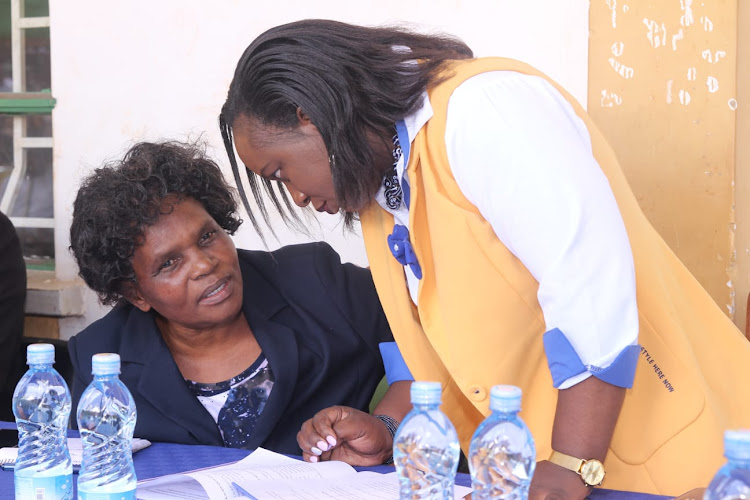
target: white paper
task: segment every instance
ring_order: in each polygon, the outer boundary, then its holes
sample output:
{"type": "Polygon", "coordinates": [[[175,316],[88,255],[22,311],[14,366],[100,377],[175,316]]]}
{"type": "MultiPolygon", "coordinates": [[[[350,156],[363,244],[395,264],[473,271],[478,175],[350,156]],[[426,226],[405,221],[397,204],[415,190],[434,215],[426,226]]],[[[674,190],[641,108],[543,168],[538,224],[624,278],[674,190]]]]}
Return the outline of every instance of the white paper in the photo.
{"type": "MultiPolygon", "coordinates": [[[[282,483],[275,481],[257,481],[253,483],[245,483],[240,485],[257,500],[364,500],[395,500],[399,498],[399,481],[396,473],[381,474],[374,472],[359,472],[354,475],[338,478],[334,481],[327,479],[289,480],[282,483]]],[[[457,500],[472,492],[471,488],[460,486],[454,486],[454,498],[457,500]]]]}
{"type": "MultiPolygon", "coordinates": [[[[233,484],[234,482],[257,500],[356,500],[396,500],[399,495],[399,485],[396,473],[380,474],[373,472],[357,472],[350,466],[342,462],[331,461],[314,464],[300,461],[260,448],[239,462],[180,474],[176,474],[139,482],[136,497],[141,500],[173,500],[177,499],[200,500],[225,500],[245,498],[233,484]]],[[[459,499],[471,492],[470,488],[456,486],[454,498],[459,499]]]]}
{"type": "MultiPolygon", "coordinates": [[[[73,465],[80,465],[82,460],[82,443],[80,438],[67,438],[69,451],[73,465]]],[[[15,463],[18,454],[18,450],[17,446],[12,448],[0,448],[0,464],[8,464],[15,463]]],[[[139,438],[134,438],[132,442],[132,450],[134,453],[151,445],[150,441],[139,438]]]]}
{"type": "Polygon", "coordinates": [[[299,460],[262,448],[257,448],[254,452],[235,464],[230,464],[240,466],[243,468],[248,468],[257,466],[262,467],[267,467],[276,465],[295,464],[300,462],[299,460]]]}
{"type": "Polygon", "coordinates": [[[295,464],[278,465],[267,467],[260,467],[245,469],[228,469],[217,472],[212,470],[208,470],[189,474],[188,475],[199,482],[207,493],[210,499],[230,499],[240,495],[231,483],[236,483],[252,494],[254,493],[248,490],[248,486],[260,482],[268,484],[283,485],[294,483],[306,484],[308,481],[319,480],[330,482],[337,481],[348,476],[356,476],[357,472],[348,464],[333,461],[314,464],[295,460],[295,464]]]}
{"type": "Polygon", "coordinates": [[[179,474],[170,475],[150,480],[139,482],[137,492],[138,499],[149,500],[167,500],[180,498],[222,500],[237,498],[239,494],[231,483],[236,482],[241,485],[248,481],[266,480],[285,481],[291,478],[331,478],[349,474],[356,475],[356,471],[350,466],[342,462],[326,462],[315,464],[304,462],[260,448],[240,462],[179,474]]]}

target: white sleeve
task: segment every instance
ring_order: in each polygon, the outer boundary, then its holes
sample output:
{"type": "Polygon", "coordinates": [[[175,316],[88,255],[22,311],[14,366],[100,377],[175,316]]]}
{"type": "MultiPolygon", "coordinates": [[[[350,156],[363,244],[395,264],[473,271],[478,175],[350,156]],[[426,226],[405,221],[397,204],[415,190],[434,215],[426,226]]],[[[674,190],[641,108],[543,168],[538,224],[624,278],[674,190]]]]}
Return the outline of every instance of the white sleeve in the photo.
{"type": "Polygon", "coordinates": [[[524,264],[539,283],[538,296],[548,332],[558,328],[585,366],[586,371],[566,379],[558,388],[568,387],[610,366],[627,347],[637,344],[638,324],[633,258],[625,227],[609,183],[592,154],[588,130],[571,106],[549,82],[541,78],[508,71],[479,74],[461,84],[450,97],[447,115],[446,144],[451,168],[460,189],[492,226],[499,239],[524,264]]]}

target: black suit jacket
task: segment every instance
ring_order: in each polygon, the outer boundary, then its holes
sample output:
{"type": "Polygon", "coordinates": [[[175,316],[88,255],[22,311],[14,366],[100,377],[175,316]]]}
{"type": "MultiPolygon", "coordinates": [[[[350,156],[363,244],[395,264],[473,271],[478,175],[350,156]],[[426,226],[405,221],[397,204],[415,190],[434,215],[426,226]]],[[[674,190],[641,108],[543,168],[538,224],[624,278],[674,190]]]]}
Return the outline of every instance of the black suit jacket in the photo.
{"type": "MultiPolygon", "coordinates": [[[[24,328],[24,311],[27,283],[26,268],[19,239],[13,225],[6,215],[0,212],[0,392],[12,394],[14,387],[10,387],[18,380],[9,380],[11,368],[14,364],[14,360],[19,354],[19,347],[24,328]]],[[[21,371],[26,371],[24,365],[21,371]]]]}
{"type": "MultiPolygon", "coordinates": [[[[302,454],[295,439],[302,423],[321,409],[338,403],[366,411],[374,389],[384,374],[378,343],[392,341],[392,336],[376,293],[369,271],[350,264],[341,264],[339,257],[326,243],[287,246],[274,252],[238,250],[244,289],[244,313],[270,365],[275,381],[271,394],[255,427],[249,449],[260,446],[280,453],[302,454]]],[[[150,313],[126,304],[115,309],[69,340],[69,351],[76,373],[73,385],[73,421],[81,394],[91,380],[91,356],[101,352],[115,352],[121,355],[121,378],[134,396],[137,409],[136,436],[155,441],[224,446],[221,436],[213,419],[187,387],[150,313]]]]}

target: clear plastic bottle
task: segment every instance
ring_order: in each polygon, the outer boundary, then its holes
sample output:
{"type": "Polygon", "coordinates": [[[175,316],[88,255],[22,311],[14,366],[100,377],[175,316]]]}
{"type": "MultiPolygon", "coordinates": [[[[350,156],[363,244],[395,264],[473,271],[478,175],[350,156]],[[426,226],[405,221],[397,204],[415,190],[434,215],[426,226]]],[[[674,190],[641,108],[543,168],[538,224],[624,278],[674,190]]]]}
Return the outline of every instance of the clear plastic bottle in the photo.
{"type": "Polygon", "coordinates": [[[68,500],[73,498],[72,464],[67,444],[67,429],[71,408],[71,396],[65,380],[53,367],[55,353],[54,346],[50,344],[32,344],[27,347],[27,362],[29,369],[16,386],[13,397],[13,410],[19,433],[19,450],[14,472],[15,496],[17,500],[68,500]]]}
{"type": "Polygon", "coordinates": [[[77,411],[77,420],[83,447],[83,457],[78,482],[78,500],[135,500],[137,481],[132,459],[132,441],[136,418],[136,408],[132,395],[119,378],[120,368],[120,357],[116,354],[95,354],[92,358],[92,368],[93,380],[82,394],[77,411]]]}
{"type": "Polygon", "coordinates": [[[750,498],[750,428],[741,430],[729,430],[724,432],[724,455],[727,459],[727,463],[720,468],[705,491],[703,500],[719,500],[742,499],[750,498]]]}
{"type": "Polygon", "coordinates": [[[394,439],[393,454],[394,462],[400,481],[400,500],[430,499],[437,500],[454,499],[454,484],[460,453],[456,430],[448,418],[439,408],[441,401],[441,385],[436,382],[413,382],[410,390],[413,409],[408,413],[399,427],[394,439]]]}
{"type": "Polygon", "coordinates": [[[493,412],[479,425],[472,438],[468,459],[472,482],[473,500],[525,500],[528,496],[530,482],[536,465],[536,456],[534,440],[527,426],[518,415],[521,407],[521,388],[508,385],[498,385],[491,388],[490,408],[493,412]]]}

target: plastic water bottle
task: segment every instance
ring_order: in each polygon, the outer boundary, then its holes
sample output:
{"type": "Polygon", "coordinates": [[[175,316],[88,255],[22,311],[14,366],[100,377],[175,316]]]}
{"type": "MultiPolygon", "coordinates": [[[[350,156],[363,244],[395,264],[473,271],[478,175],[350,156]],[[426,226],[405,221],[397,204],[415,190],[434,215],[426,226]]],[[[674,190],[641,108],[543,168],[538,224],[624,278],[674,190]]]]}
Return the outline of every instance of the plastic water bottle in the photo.
{"type": "Polygon", "coordinates": [[[132,459],[132,441],[136,418],[136,408],[132,395],[119,378],[120,368],[120,357],[116,354],[95,354],[92,358],[92,368],[93,380],[83,393],[78,406],[77,419],[83,447],[83,456],[78,482],[78,492],[79,500],[135,500],[137,481],[132,459]]]}
{"type": "Polygon", "coordinates": [[[750,429],[742,430],[727,430],[724,435],[724,455],[727,459],[727,463],[718,470],[704,494],[704,500],[716,500],[745,499],[750,498],[750,429]]]}
{"type": "Polygon", "coordinates": [[[72,464],[67,445],[67,429],[71,407],[71,398],[66,382],[53,367],[55,353],[54,346],[50,344],[32,344],[27,347],[27,362],[29,369],[16,386],[13,397],[13,410],[19,434],[19,450],[14,472],[15,496],[16,500],[69,500],[73,497],[72,464]]]}
{"type": "Polygon", "coordinates": [[[441,385],[436,382],[413,382],[410,391],[413,408],[405,417],[394,438],[393,453],[394,462],[400,481],[400,500],[430,499],[449,500],[454,498],[454,484],[459,458],[459,446],[456,430],[448,418],[439,408],[441,401],[441,385]]]}
{"type": "Polygon", "coordinates": [[[534,440],[528,428],[518,414],[521,408],[521,388],[508,385],[496,385],[491,390],[490,408],[493,412],[479,425],[472,438],[468,459],[472,482],[473,500],[503,500],[507,499],[524,500],[528,497],[529,487],[536,463],[536,456],[534,440]]]}

